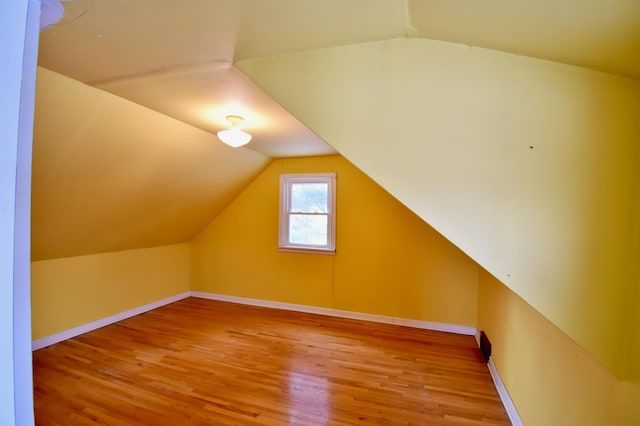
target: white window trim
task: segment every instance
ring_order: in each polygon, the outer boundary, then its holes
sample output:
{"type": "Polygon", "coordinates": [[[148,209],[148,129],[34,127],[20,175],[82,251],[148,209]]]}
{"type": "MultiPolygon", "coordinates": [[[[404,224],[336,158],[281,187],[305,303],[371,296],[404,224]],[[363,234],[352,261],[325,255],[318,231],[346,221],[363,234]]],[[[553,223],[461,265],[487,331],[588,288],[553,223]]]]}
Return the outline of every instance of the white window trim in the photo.
{"type": "Polygon", "coordinates": [[[336,228],[336,173],[314,173],[310,174],[284,174],[280,175],[280,200],[279,223],[279,242],[278,247],[279,251],[330,254],[335,254],[336,228]],[[289,242],[289,215],[294,212],[289,212],[291,189],[293,183],[327,183],[329,188],[328,201],[328,215],[327,245],[313,245],[297,244],[289,242]]]}

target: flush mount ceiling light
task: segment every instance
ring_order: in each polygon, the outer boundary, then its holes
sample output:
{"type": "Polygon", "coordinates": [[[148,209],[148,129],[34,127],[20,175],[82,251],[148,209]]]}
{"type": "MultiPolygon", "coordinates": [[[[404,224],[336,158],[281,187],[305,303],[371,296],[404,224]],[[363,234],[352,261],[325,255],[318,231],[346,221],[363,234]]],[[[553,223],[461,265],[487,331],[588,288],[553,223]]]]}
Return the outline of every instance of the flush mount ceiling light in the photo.
{"type": "Polygon", "coordinates": [[[235,115],[228,115],[226,118],[230,125],[229,129],[217,132],[217,135],[220,140],[226,144],[232,147],[238,147],[242,146],[246,144],[251,140],[252,136],[244,131],[240,130],[239,126],[241,125],[245,118],[235,115]]]}

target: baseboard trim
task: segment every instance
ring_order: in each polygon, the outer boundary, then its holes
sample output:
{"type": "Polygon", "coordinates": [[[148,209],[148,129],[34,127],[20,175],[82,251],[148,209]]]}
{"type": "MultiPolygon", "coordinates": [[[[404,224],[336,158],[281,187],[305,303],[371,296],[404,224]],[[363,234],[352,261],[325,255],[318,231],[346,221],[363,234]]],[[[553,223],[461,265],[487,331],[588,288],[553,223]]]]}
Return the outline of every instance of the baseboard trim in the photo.
{"type": "Polygon", "coordinates": [[[34,351],[51,345],[77,336],[82,334],[117,322],[140,314],[191,296],[189,291],[172,296],[141,306],[107,317],[70,329],[42,338],[32,341],[32,350],[34,351]]]}
{"type": "MultiPolygon", "coordinates": [[[[515,426],[523,426],[524,424],[510,396],[506,387],[502,381],[494,362],[492,358],[490,358],[487,364],[491,376],[497,391],[512,425],[515,426]]],[[[480,338],[479,333],[475,335],[478,346],[480,346],[480,338]]]]}
{"type": "Polygon", "coordinates": [[[191,291],[191,296],[194,297],[228,302],[256,306],[301,312],[343,318],[360,320],[381,323],[399,325],[423,329],[467,335],[476,335],[478,330],[474,327],[409,319],[357,312],[327,308],[281,302],[250,298],[195,291],[191,291]]]}

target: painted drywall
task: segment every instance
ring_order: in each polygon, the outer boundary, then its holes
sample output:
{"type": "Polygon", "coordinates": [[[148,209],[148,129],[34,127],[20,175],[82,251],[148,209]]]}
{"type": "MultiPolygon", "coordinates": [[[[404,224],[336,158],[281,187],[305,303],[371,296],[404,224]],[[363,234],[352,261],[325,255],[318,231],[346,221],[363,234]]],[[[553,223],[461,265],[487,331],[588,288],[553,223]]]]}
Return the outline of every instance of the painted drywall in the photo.
{"type": "Polygon", "coordinates": [[[390,316],[460,325],[474,326],[476,322],[476,297],[477,265],[460,251],[341,156],[276,160],[192,241],[192,290],[390,316]],[[279,175],[283,173],[311,173],[315,172],[337,172],[337,255],[281,252],[277,249],[278,238],[279,175]]]}
{"type": "Polygon", "coordinates": [[[32,319],[33,329],[32,336],[34,340],[42,338],[153,302],[188,291],[190,286],[189,260],[190,254],[190,244],[181,244],[100,254],[37,261],[31,263],[32,285],[32,319]]]}
{"type": "Polygon", "coordinates": [[[623,381],[619,379],[563,332],[490,274],[480,267],[478,289],[478,328],[486,332],[492,344],[492,359],[524,423],[528,425],[635,425],[640,424],[640,381],[623,381]]]}
{"type": "Polygon", "coordinates": [[[638,146],[640,135],[640,82],[556,63],[472,47],[424,39],[395,39],[240,62],[236,64],[260,87],[324,139],[350,161],[542,313],[618,375],[625,375],[625,343],[632,307],[628,295],[634,284],[634,228],[637,216],[638,146]]]}
{"type": "MultiPolygon", "coordinates": [[[[633,313],[630,320],[630,330],[627,345],[627,374],[625,378],[625,382],[621,383],[617,391],[618,401],[617,412],[621,413],[624,419],[631,419],[636,422],[628,424],[640,424],[640,275],[637,276],[635,293],[629,295],[633,303],[633,313]]],[[[638,242],[640,245],[640,238],[638,242]]]]}
{"type": "Polygon", "coordinates": [[[32,260],[40,260],[94,254],[188,242],[252,180],[270,161],[269,157],[246,148],[234,149],[220,142],[214,135],[117,96],[40,67],[38,71],[33,158],[33,187],[32,260]]]}

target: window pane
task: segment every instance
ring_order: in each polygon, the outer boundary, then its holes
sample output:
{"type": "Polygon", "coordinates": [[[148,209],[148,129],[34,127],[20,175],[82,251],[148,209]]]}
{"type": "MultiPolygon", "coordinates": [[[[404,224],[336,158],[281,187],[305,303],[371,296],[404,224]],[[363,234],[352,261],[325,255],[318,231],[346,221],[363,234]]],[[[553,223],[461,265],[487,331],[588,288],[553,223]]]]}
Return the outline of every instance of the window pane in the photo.
{"type": "Polygon", "coordinates": [[[336,173],[313,173],[309,174],[280,174],[280,210],[278,244],[279,250],[286,251],[315,252],[320,253],[335,254],[335,231],[336,227],[335,208],[336,173]]]}
{"type": "Polygon", "coordinates": [[[291,214],[289,220],[289,239],[291,243],[297,244],[320,245],[327,245],[327,224],[328,217],[324,215],[313,215],[291,214]]]}
{"type": "Polygon", "coordinates": [[[297,212],[320,213],[328,213],[328,184],[324,183],[298,183],[292,184],[291,191],[291,212],[297,212]]]}

